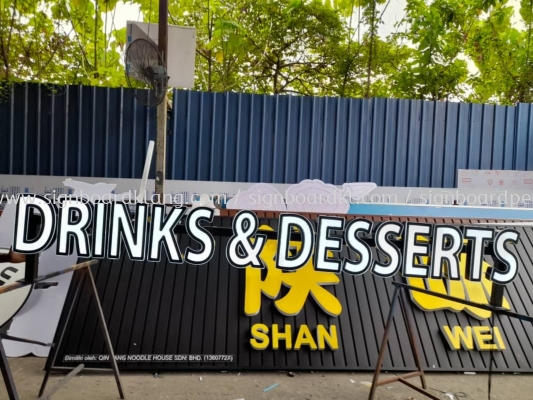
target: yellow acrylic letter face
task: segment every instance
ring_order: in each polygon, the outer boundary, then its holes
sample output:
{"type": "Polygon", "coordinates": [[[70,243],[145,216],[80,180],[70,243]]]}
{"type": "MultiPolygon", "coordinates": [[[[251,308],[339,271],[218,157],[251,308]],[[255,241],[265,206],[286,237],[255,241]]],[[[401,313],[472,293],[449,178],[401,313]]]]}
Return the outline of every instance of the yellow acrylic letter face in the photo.
{"type": "MultiPolygon", "coordinates": [[[[261,293],[274,300],[279,294],[282,284],[290,288],[287,295],[275,301],[275,305],[279,312],[286,316],[295,316],[302,310],[307,299],[311,295],[324,312],[333,317],[340,315],[342,307],[338,299],[322,286],[338,284],[340,280],[336,274],[328,272],[321,272],[314,270],[312,257],[306,265],[294,272],[284,272],[276,267],[275,260],[277,249],[277,240],[267,240],[260,256],[266,267],[266,278],[262,280],[263,270],[259,268],[247,267],[246,272],[245,305],[245,315],[250,316],[257,315],[261,308],[261,293]]],[[[294,241],[289,244],[299,251],[302,243],[294,241]]],[[[274,231],[271,227],[263,225],[258,229],[274,231]]],[[[331,251],[328,256],[332,257],[331,251]]]]}
{"type": "Polygon", "coordinates": [[[329,346],[332,350],[338,350],[338,341],[337,330],[335,325],[330,325],[330,331],[329,333],[323,325],[318,325],[317,328],[318,346],[319,350],[325,350],[325,342],[327,342],[329,346]]]}
{"type": "Polygon", "coordinates": [[[292,349],[292,338],[291,325],[288,324],[284,326],[285,331],[283,332],[280,331],[277,324],[272,325],[272,347],[274,350],[278,350],[280,341],[284,340],[286,344],[285,348],[289,350],[292,349]]]}
{"type": "MultiPolygon", "coordinates": [[[[462,299],[482,304],[488,305],[490,301],[490,295],[492,286],[492,282],[487,279],[485,273],[490,264],[483,262],[482,268],[482,278],[481,282],[476,282],[470,281],[465,278],[466,266],[466,253],[462,252],[459,257],[460,263],[459,267],[461,279],[457,281],[437,279],[411,278],[407,278],[407,283],[412,286],[424,289],[462,299]]],[[[491,312],[485,310],[429,295],[424,293],[414,291],[410,291],[412,301],[423,311],[430,311],[447,310],[455,312],[459,312],[464,311],[473,317],[482,320],[491,317],[491,312]]],[[[503,303],[503,308],[510,310],[509,301],[504,296],[503,303]]],[[[427,265],[428,261],[428,257],[421,257],[423,263],[427,265]]],[[[419,237],[420,241],[427,241],[427,238],[419,237]]],[[[445,267],[444,274],[446,276],[447,272],[445,267]]]]}
{"type": "Polygon", "coordinates": [[[297,336],[294,348],[296,350],[300,349],[302,345],[308,345],[312,351],[317,349],[317,345],[307,325],[301,325],[297,336]]]}
{"type": "Polygon", "coordinates": [[[256,350],[264,350],[268,347],[269,343],[269,338],[268,334],[269,330],[267,326],[263,324],[254,324],[251,329],[251,333],[253,338],[250,341],[251,346],[256,350]]]}
{"type": "Polygon", "coordinates": [[[486,326],[477,326],[473,327],[474,333],[474,339],[476,343],[477,348],[481,351],[488,350],[499,350],[497,344],[490,343],[493,339],[491,328],[486,326]]]}
{"type": "Polygon", "coordinates": [[[474,350],[474,340],[472,332],[472,327],[469,326],[464,329],[462,327],[458,326],[453,327],[453,330],[450,330],[449,326],[443,326],[443,332],[446,339],[450,347],[454,350],[459,350],[462,348],[469,350],[474,350]]]}
{"type": "Polygon", "coordinates": [[[494,328],[494,333],[489,326],[465,326],[467,327],[455,326],[451,330],[449,326],[443,326],[442,329],[444,335],[449,346],[453,350],[459,350],[463,349],[469,351],[476,349],[480,351],[499,350],[505,350],[505,346],[502,339],[499,331],[497,327],[494,328]]]}

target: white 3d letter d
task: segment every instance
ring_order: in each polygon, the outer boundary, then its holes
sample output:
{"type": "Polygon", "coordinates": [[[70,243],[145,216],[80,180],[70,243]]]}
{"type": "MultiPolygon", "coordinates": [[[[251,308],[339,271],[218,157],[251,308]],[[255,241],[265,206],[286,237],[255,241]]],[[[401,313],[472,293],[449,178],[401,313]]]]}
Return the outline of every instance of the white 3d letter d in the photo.
{"type": "Polygon", "coordinates": [[[18,200],[16,212],[16,219],[13,246],[13,251],[18,253],[27,254],[34,254],[39,253],[46,249],[53,243],[55,236],[57,221],[57,212],[55,207],[46,197],[32,194],[20,194],[18,200]],[[30,210],[33,209],[39,211],[41,219],[41,227],[40,232],[36,232],[38,237],[27,239],[30,220],[30,210]]]}

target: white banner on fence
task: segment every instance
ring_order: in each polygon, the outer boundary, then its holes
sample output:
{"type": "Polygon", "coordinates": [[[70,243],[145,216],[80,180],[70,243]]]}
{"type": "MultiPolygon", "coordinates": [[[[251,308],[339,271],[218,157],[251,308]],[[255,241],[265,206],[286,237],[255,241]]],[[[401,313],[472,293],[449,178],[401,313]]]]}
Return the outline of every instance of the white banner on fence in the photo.
{"type": "MultiPolygon", "coordinates": [[[[461,206],[492,207],[533,208],[533,188],[510,189],[498,185],[489,187],[430,188],[388,187],[376,187],[356,203],[360,204],[415,205],[424,205],[443,206],[456,204],[461,206]]],[[[133,194],[138,193],[141,181],[140,179],[45,176],[17,175],[0,175],[0,202],[4,203],[19,193],[29,193],[54,196],[73,194],[75,188],[68,188],[69,179],[88,183],[91,190],[95,190],[92,185],[100,183],[107,193],[109,188],[111,193],[118,194],[129,192],[133,194]]],[[[209,181],[194,181],[166,180],[165,185],[165,202],[184,205],[191,204],[194,196],[206,195],[221,198],[224,202],[255,185],[254,183],[209,181]]],[[[149,200],[154,193],[154,180],[149,180],[146,187],[146,199],[149,200]]],[[[284,195],[290,184],[267,184],[284,195]]],[[[344,188],[340,185],[335,185],[340,191],[344,188]]]]}

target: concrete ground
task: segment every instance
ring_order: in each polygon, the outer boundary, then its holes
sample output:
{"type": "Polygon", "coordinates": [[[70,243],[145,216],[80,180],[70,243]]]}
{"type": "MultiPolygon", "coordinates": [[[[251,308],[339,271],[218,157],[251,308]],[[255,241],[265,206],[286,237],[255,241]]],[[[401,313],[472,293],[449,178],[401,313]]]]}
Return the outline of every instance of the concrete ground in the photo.
{"type": "MultiPolygon", "coordinates": [[[[368,373],[326,373],[318,372],[237,373],[233,372],[191,373],[163,373],[158,376],[148,373],[122,373],[121,377],[126,397],[131,400],[145,399],[156,400],[264,400],[284,400],[367,399],[372,375],[368,373]],[[264,390],[276,384],[279,385],[265,392],[264,390]]],[[[469,375],[461,374],[427,374],[427,381],[432,393],[445,400],[477,400],[488,399],[488,374],[469,375]],[[458,398],[450,393],[457,393],[458,398]]],[[[120,399],[112,373],[83,372],[73,379],[50,398],[54,400],[113,400],[120,399]]],[[[26,357],[9,360],[21,400],[36,399],[44,374],[45,358],[26,357]]],[[[533,375],[493,374],[491,400],[533,400],[533,375]]],[[[415,400],[427,398],[398,382],[378,388],[376,400],[415,400]]],[[[47,391],[53,388],[64,375],[53,374],[47,386],[47,391]]],[[[0,400],[8,399],[5,389],[0,385],[0,400]]],[[[381,379],[394,375],[385,373],[381,379]]],[[[419,380],[412,378],[411,382],[418,384],[419,380]]]]}

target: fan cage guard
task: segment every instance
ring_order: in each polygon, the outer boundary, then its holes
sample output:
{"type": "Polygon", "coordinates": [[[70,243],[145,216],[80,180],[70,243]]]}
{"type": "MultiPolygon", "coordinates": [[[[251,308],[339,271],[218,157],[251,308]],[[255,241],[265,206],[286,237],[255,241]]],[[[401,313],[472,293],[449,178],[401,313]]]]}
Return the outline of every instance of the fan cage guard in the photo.
{"type": "MultiPolygon", "coordinates": [[[[159,51],[153,43],[145,39],[140,38],[135,40],[128,45],[125,56],[125,73],[129,88],[133,90],[134,97],[141,103],[149,107],[156,107],[164,100],[167,89],[168,76],[166,75],[167,69],[159,51]],[[145,74],[147,69],[155,66],[162,66],[164,71],[164,77],[161,81],[154,79],[149,79],[145,74]]],[[[150,72],[154,72],[152,68],[150,72]]]]}

